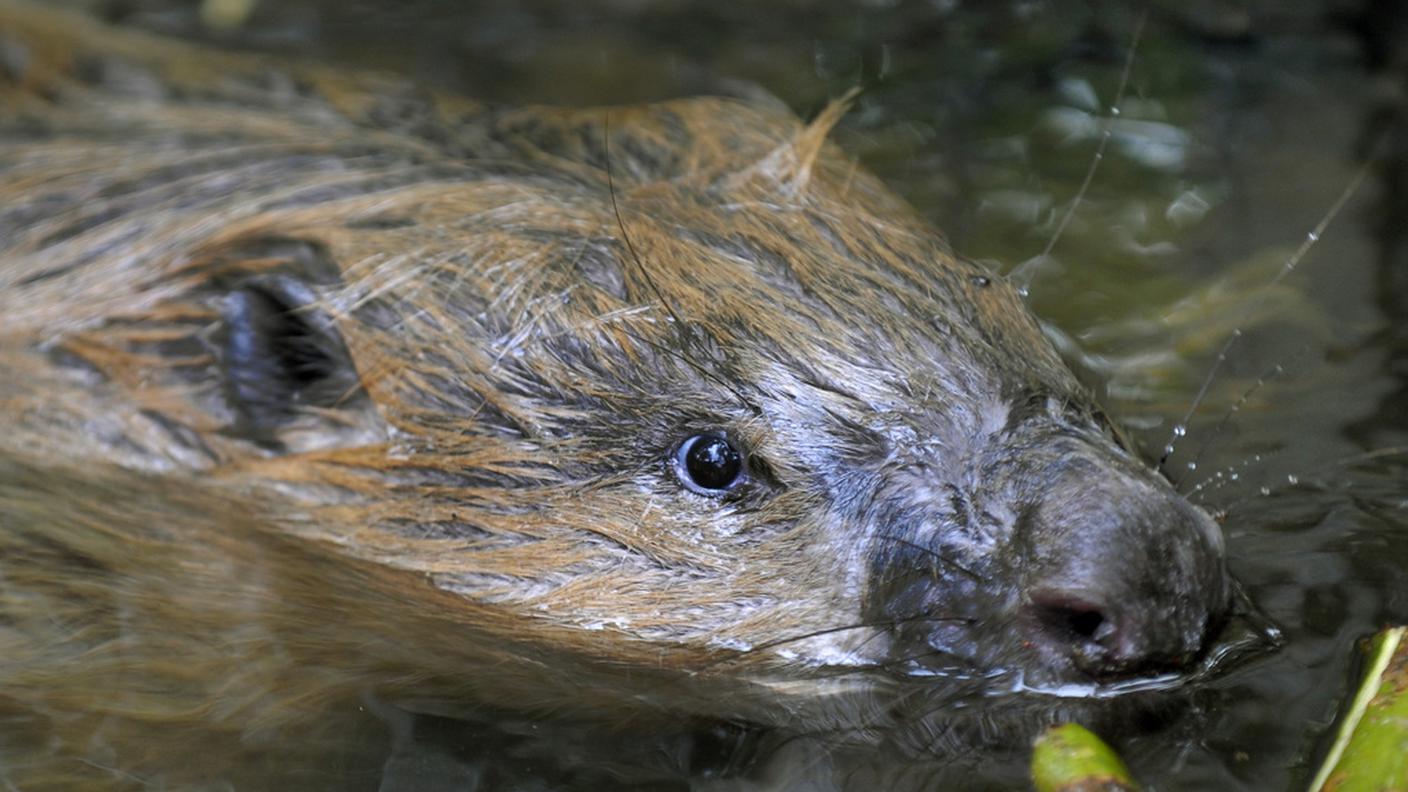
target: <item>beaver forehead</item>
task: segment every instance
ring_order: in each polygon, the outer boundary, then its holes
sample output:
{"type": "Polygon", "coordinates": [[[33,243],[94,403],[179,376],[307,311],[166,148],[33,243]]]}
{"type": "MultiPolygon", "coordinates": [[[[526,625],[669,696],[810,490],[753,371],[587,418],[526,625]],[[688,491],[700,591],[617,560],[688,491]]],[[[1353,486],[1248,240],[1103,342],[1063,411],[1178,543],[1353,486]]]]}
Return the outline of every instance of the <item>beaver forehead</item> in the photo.
{"type": "Polygon", "coordinates": [[[608,360],[623,382],[690,380],[710,391],[744,389],[793,401],[818,404],[861,420],[859,412],[924,414],[954,404],[994,404],[1045,391],[1068,396],[1080,392],[1011,287],[975,265],[952,258],[939,237],[908,218],[877,218],[828,193],[818,182],[793,205],[765,204],[755,195],[657,183],[599,196],[534,195],[520,186],[496,198],[473,197],[480,211],[464,213],[469,200],[457,195],[440,211],[421,206],[422,220],[462,212],[442,237],[453,241],[441,251],[423,251],[409,264],[418,277],[365,265],[355,269],[403,281],[409,309],[424,313],[427,295],[438,295],[450,320],[439,324],[440,332],[478,337],[495,360],[545,358],[551,362],[591,366],[608,360]]]}

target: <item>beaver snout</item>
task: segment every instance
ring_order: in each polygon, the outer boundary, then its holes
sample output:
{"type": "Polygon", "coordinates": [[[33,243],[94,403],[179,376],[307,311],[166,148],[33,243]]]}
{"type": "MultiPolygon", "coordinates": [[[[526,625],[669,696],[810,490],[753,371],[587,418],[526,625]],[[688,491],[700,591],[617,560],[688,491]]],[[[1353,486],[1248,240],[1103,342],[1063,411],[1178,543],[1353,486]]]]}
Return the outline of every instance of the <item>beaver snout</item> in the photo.
{"type": "Polygon", "coordinates": [[[1174,493],[1162,480],[1142,471],[1112,472],[1100,477],[1067,477],[1058,481],[1027,516],[1027,575],[1015,619],[1023,639],[1056,665],[1067,664],[1076,672],[1100,679],[1149,674],[1185,667],[1202,652],[1207,640],[1224,619],[1230,605],[1230,589],[1220,533],[1210,517],[1174,493]]]}
{"type": "Polygon", "coordinates": [[[880,514],[877,532],[881,538],[867,614],[893,626],[891,655],[927,674],[957,671],[1019,675],[1031,687],[1110,681],[1186,669],[1199,658],[1230,612],[1232,589],[1219,528],[1207,514],[1178,495],[1165,479],[1113,445],[1098,440],[1036,432],[1019,441],[1002,440],[974,470],[972,488],[930,483],[943,472],[929,469],[897,478],[883,499],[894,509],[880,514]]]}

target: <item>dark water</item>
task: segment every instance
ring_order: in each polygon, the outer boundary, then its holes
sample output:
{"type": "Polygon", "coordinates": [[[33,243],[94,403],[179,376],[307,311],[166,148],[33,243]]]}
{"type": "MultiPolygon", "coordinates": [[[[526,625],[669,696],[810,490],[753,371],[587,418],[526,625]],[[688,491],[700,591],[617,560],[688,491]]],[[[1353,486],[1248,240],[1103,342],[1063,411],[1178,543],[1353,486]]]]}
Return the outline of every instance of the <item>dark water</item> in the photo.
{"type": "MultiPolygon", "coordinates": [[[[265,2],[237,29],[216,35],[202,29],[192,4],[160,0],[97,3],[125,22],[252,47],[393,69],[481,99],[509,103],[620,103],[705,92],[767,92],[806,116],[854,84],[867,88],[835,137],[948,232],[955,249],[1027,282],[1032,306],[1067,343],[1154,459],[1174,433],[1228,341],[1236,335],[1167,466],[1184,491],[1224,518],[1234,572],[1252,599],[1284,633],[1284,646],[1204,685],[1188,718],[1112,735],[1144,782],[1158,790],[1303,788],[1353,679],[1355,641],[1383,624],[1408,620],[1408,453],[1408,389],[1408,136],[1399,120],[1408,83],[1408,22],[1392,3],[1185,3],[1139,4],[1042,2],[615,2],[454,3],[446,0],[265,2]],[[1373,154],[1365,179],[1301,258],[1297,253],[1373,154]],[[1065,218],[1109,130],[1088,190],[1065,218]],[[1115,116],[1110,111],[1128,61],[1128,81],[1115,116]]],[[[387,788],[473,788],[473,776],[452,758],[465,733],[441,727],[388,767],[387,788]]],[[[803,788],[864,787],[866,773],[803,744],[783,752],[772,777],[803,788]]],[[[695,786],[713,789],[757,788],[705,777],[741,762],[734,738],[724,733],[695,786]]],[[[924,784],[924,769],[891,768],[888,780],[924,784]]],[[[1017,768],[983,768],[1008,779],[1017,768]]]]}

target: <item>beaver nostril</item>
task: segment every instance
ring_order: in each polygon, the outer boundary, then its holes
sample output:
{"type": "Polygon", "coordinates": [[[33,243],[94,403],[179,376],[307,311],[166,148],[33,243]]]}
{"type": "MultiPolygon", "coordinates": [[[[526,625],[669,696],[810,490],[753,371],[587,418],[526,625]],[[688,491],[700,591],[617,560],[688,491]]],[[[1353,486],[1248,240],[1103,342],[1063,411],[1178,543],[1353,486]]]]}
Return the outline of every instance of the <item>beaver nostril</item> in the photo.
{"type": "Polygon", "coordinates": [[[1100,630],[1108,621],[1098,605],[1058,593],[1046,593],[1032,597],[1032,611],[1040,622],[1059,637],[1075,638],[1086,641],[1099,641],[1109,630],[1100,630]]]}
{"type": "Polygon", "coordinates": [[[1103,617],[1098,611],[1068,610],[1057,615],[1064,619],[1065,626],[1069,628],[1073,633],[1090,640],[1094,640],[1098,629],[1104,621],[1103,617]]]}
{"type": "Polygon", "coordinates": [[[1088,599],[1064,591],[1041,591],[1033,594],[1031,598],[1031,611],[1037,620],[1055,638],[1064,642],[1079,643],[1101,643],[1114,631],[1113,624],[1106,614],[1106,609],[1088,599]]]}

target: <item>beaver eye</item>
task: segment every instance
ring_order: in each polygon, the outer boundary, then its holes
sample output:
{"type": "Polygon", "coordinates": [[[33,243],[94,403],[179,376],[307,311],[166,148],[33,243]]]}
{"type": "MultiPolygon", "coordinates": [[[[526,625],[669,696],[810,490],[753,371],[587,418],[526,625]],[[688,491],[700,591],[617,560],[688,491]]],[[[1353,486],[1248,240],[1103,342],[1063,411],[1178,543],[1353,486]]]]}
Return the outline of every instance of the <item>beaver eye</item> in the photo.
{"type": "Polygon", "coordinates": [[[676,475],[683,484],[694,492],[705,495],[721,495],[743,481],[743,455],[726,437],[716,434],[702,434],[690,437],[681,444],[675,456],[674,465],[676,475]]]}

